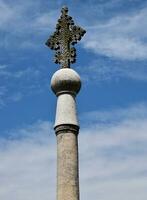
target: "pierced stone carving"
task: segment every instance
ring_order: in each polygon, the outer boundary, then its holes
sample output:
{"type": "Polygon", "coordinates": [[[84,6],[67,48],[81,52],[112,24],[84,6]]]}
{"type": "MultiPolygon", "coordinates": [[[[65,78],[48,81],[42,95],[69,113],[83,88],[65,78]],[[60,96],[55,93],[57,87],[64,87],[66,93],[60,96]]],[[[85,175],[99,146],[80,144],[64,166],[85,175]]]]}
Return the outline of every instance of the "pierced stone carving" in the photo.
{"type": "Polygon", "coordinates": [[[68,16],[68,9],[67,7],[63,7],[61,11],[61,15],[56,26],[56,30],[53,35],[50,36],[46,43],[47,46],[53,50],[55,50],[56,51],[54,60],[56,64],[60,64],[61,66],[61,68],[70,68],[70,63],[75,63],[76,59],[76,49],[71,45],[75,45],[77,42],[78,40],[79,42],[86,32],[85,30],[78,26],[74,25],[74,22],[71,16],[68,16]]]}

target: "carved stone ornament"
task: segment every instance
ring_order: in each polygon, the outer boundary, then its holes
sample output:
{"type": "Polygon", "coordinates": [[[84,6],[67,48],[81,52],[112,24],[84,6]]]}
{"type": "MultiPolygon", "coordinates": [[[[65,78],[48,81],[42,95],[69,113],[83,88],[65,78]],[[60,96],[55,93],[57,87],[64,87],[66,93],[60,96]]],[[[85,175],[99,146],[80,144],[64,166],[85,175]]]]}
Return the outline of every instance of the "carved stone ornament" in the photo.
{"type": "Polygon", "coordinates": [[[47,46],[53,50],[55,50],[56,51],[55,56],[55,60],[54,60],[56,64],[60,64],[61,66],[61,68],[70,68],[70,63],[75,63],[76,59],[76,49],[73,47],[71,46],[77,43],[77,41],[80,41],[82,37],[86,32],[85,30],[78,26],[76,26],[75,27],[74,22],[71,16],[68,16],[68,9],[67,7],[63,7],[61,11],[61,15],[56,26],[56,30],[53,35],[50,36],[46,43],[47,46]]]}

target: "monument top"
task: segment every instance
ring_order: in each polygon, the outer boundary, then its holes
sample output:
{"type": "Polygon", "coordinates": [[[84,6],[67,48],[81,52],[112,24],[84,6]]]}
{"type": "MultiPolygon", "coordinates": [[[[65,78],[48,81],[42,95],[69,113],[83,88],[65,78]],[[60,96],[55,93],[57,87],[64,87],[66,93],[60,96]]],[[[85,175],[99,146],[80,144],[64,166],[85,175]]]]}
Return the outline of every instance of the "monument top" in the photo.
{"type": "Polygon", "coordinates": [[[56,30],[53,35],[50,36],[46,43],[47,46],[56,51],[55,56],[55,62],[56,64],[60,64],[61,68],[70,68],[70,63],[75,63],[76,59],[76,50],[72,45],[76,44],[82,37],[86,32],[85,30],[78,26],[74,25],[74,22],[71,16],[68,16],[68,9],[67,7],[63,7],[61,10],[61,15],[56,26],[56,30]]]}

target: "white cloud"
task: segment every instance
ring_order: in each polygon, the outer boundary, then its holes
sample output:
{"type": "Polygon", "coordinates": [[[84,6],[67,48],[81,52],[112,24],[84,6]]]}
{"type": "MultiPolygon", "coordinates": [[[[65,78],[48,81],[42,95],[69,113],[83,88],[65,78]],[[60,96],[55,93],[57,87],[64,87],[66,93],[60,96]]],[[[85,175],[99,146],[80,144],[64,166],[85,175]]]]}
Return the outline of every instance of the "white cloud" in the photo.
{"type": "Polygon", "coordinates": [[[87,36],[85,36],[85,38],[83,42],[84,47],[90,49],[96,53],[104,55],[111,57],[118,58],[124,60],[124,59],[129,60],[133,60],[137,59],[142,60],[147,58],[147,45],[145,41],[146,41],[147,29],[147,24],[146,20],[147,14],[147,9],[145,8],[139,11],[138,11],[133,14],[123,15],[119,16],[119,15],[112,18],[108,21],[101,23],[100,22],[90,27],[89,25],[87,28],[87,36]]]}
{"type": "Polygon", "coordinates": [[[40,70],[40,68],[25,67],[20,67],[20,69],[14,70],[11,65],[0,65],[0,77],[2,81],[2,83],[0,87],[0,108],[2,108],[10,102],[14,102],[19,101],[25,96],[29,96],[33,94],[41,93],[43,91],[42,87],[43,81],[45,82],[46,80],[41,81],[43,74],[40,70]],[[25,87],[23,84],[24,80],[25,82],[25,87]],[[17,88],[16,86],[17,84],[17,88]],[[15,91],[14,89],[15,87],[15,91]]]}
{"type": "Polygon", "coordinates": [[[125,110],[116,110],[116,111],[100,113],[100,112],[91,113],[87,119],[94,121],[89,129],[85,128],[83,132],[83,138],[81,135],[81,144],[80,148],[81,152],[81,177],[83,178],[81,186],[83,190],[83,198],[89,199],[90,197],[94,199],[101,198],[99,199],[105,200],[109,198],[115,200],[119,198],[120,199],[132,200],[137,199],[145,200],[147,194],[145,189],[147,185],[147,160],[145,155],[147,151],[146,145],[147,143],[147,108],[143,106],[139,105],[140,106],[136,106],[125,110]],[[119,122],[115,124],[114,118],[116,117],[119,122]],[[106,121],[111,121],[111,124],[110,124],[106,121]],[[101,124],[101,121],[106,122],[101,124]],[[86,144],[85,146],[82,144],[86,144]]]}
{"type": "Polygon", "coordinates": [[[34,22],[33,26],[35,29],[43,31],[47,31],[48,34],[51,30],[49,29],[55,27],[56,22],[59,14],[58,11],[59,10],[52,10],[51,12],[47,13],[45,13],[37,17],[34,22]]]}
{"type": "Polygon", "coordinates": [[[0,23],[0,29],[4,27],[6,23],[10,22],[13,18],[14,14],[14,10],[7,4],[3,1],[1,0],[0,1],[0,20],[1,18],[0,23]]]}
{"type": "MultiPolygon", "coordinates": [[[[22,1],[16,0],[12,2],[6,2],[2,0],[0,0],[0,31],[4,32],[5,33],[1,36],[2,40],[0,44],[0,47],[11,49],[10,48],[12,45],[14,50],[14,48],[37,48],[39,45],[39,41],[42,36],[47,33],[49,34],[51,26],[55,25],[55,22],[59,14],[56,10],[57,9],[52,9],[47,13],[46,9],[44,7],[44,11],[42,14],[41,9],[42,6],[43,8],[42,1],[38,0],[34,2],[34,1],[30,0],[22,1]]],[[[53,2],[49,2],[51,8],[52,8],[53,2]]]]}
{"type": "Polygon", "coordinates": [[[54,189],[55,187],[55,155],[56,153],[55,146],[52,142],[52,137],[49,137],[50,132],[51,128],[50,124],[46,122],[39,122],[33,126],[31,126],[26,129],[22,129],[14,132],[14,136],[19,137],[7,140],[3,139],[0,144],[1,144],[0,157],[1,162],[0,169],[0,198],[4,200],[9,199],[17,200],[18,199],[26,200],[36,199],[36,200],[41,198],[46,199],[51,198],[52,200],[55,193],[54,189]]]}
{"type": "Polygon", "coordinates": [[[141,103],[129,107],[129,109],[127,108],[122,108],[114,110],[104,111],[103,112],[97,111],[92,111],[87,113],[83,113],[80,117],[82,121],[86,121],[85,120],[89,122],[89,124],[92,123],[96,124],[97,122],[99,127],[102,122],[102,124],[107,122],[108,125],[108,123],[113,125],[113,123],[117,122],[119,123],[125,120],[125,119],[130,120],[135,120],[133,121],[140,119],[140,120],[145,119],[147,118],[147,112],[146,105],[145,103],[141,103]]]}
{"type": "Polygon", "coordinates": [[[12,102],[13,101],[16,102],[21,100],[23,98],[23,94],[19,92],[14,94],[9,98],[12,102]]]}
{"type": "Polygon", "coordinates": [[[82,79],[85,81],[90,81],[91,83],[93,82],[96,84],[100,82],[101,81],[112,81],[110,80],[116,81],[122,78],[126,78],[132,80],[143,81],[147,81],[147,68],[146,63],[145,61],[139,62],[132,61],[128,62],[129,61],[123,61],[111,59],[103,59],[99,58],[99,59],[94,60],[86,65],[84,68],[80,66],[78,66],[78,70],[80,71],[82,75],[82,79]]]}
{"type": "MultiPolygon", "coordinates": [[[[13,3],[9,1],[0,0],[0,16],[1,20],[0,25],[0,30],[5,30],[7,31],[11,29],[14,35],[19,33],[24,34],[22,33],[27,34],[31,32],[38,31],[38,32],[43,34],[47,29],[47,33],[49,33],[50,29],[50,27],[55,27],[56,25],[57,20],[60,15],[60,11],[62,6],[64,5],[62,0],[61,1],[59,0],[55,2],[54,0],[50,0],[50,2],[44,2],[44,4],[43,5],[41,0],[36,0],[35,2],[32,0],[21,1],[21,4],[19,0],[14,0],[13,3]],[[48,10],[47,8],[48,5],[48,10]]],[[[79,2],[79,3],[81,7],[83,3],[79,2]]]]}
{"type": "Polygon", "coordinates": [[[7,65],[0,65],[0,70],[6,69],[7,67],[7,65]]]}
{"type": "Polygon", "coordinates": [[[0,108],[4,106],[5,106],[4,97],[6,95],[7,89],[5,86],[0,86],[0,108]]]}
{"type": "MultiPolygon", "coordinates": [[[[97,9],[103,17],[106,8],[111,10],[115,5],[119,4],[119,1],[113,0],[111,1],[102,3],[98,2],[94,5],[89,2],[83,5],[83,3],[79,2],[80,8],[83,11],[81,15],[80,10],[76,9],[76,14],[78,18],[78,23],[87,29],[87,33],[84,40],[82,39],[84,47],[90,49],[96,53],[104,55],[121,59],[126,59],[130,60],[139,59],[147,59],[147,46],[144,38],[146,38],[147,32],[146,25],[147,9],[145,8],[133,14],[118,15],[114,17],[110,16],[110,20],[104,21],[104,17],[100,18],[100,17],[97,13],[97,9]]],[[[34,1],[36,2],[27,0],[20,3],[20,0],[15,0],[13,4],[11,2],[7,2],[0,0],[0,30],[6,32],[0,45],[2,47],[10,48],[10,44],[14,49],[19,43],[19,48],[37,48],[39,42],[41,37],[48,34],[53,31],[58,17],[60,14],[59,9],[60,11],[59,5],[61,8],[62,1],[55,2],[50,0],[49,5],[49,10],[47,10],[40,0],[34,1]],[[43,11],[41,13],[41,7],[43,11]]],[[[75,14],[75,9],[73,6],[73,10],[75,14]]]]}
{"type": "MultiPolygon", "coordinates": [[[[79,137],[80,155],[80,179],[81,197],[87,200],[92,198],[94,200],[98,199],[105,200],[109,198],[111,200],[138,200],[146,200],[147,192],[146,193],[147,179],[147,160],[146,156],[147,150],[146,146],[147,142],[147,105],[135,105],[134,107],[101,113],[85,114],[85,121],[89,119],[93,122],[82,129],[81,129],[79,137]],[[113,119],[115,114],[119,119],[117,125],[113,119]],[[100,124],[100,117],[106,123],[100,124]],[[108,117],[111,122],[111,126],[107,123],[108,117]]],[[[38,200],[42,197],[44,200],[51,199],[55,199],[56,165],[56,141],[52,126],[49,122],[43,122],[39,122],[26,128],[15,130],[8,132],[12,136],[8,139],[0,138],[0,158],[1,162],[0,169],[0,198],[4,200],[9,200],[10,198],[13,200],[29,200],[33,199],[38,200]]]]}

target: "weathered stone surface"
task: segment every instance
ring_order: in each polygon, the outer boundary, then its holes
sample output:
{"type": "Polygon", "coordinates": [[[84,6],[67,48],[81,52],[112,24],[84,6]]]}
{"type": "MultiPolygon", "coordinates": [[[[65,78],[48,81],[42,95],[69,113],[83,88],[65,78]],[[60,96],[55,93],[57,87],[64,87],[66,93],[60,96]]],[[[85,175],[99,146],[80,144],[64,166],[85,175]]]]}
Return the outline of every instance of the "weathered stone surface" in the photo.
{"type": "Polygon", "coordinates": [[[49,38],[47,42],[47,46],[56,51],[55,62],[61,64],[61,69],[55,72],[51,80],[51,87],[53,91],[58,98],[57,101],[56,116],[54,129],[57,136],[57,200],[79,200],[79,184],[78,147],[78,139],[79,125],[77,117],[76,104],[75,100],[76,96],[80,90],[81,86],[81,82],[80,77],[77,72],[70,68],[70,63],[75,63],[76,54],[76,50],[72,46],[86,33],[83,29],[75,25],[71,17],[67,15],[68,9],[63,7],[62,13],[57,25],[55,33],[49,38]]]}
{"type": "Polygon", "coordinates": [[[70,94],[63,94],[59,95],[59,96],[57,100],[56,115],[55,121],[55,125],[54,125],[55,127],[62,124],[70,124],[79,126],[78,120],[77,117],[76,104],[74,96],[73,96],[70,94]]]}
{"type": "Polygon", "coordinates": [[[78,120],[77,117],[76,105],[75,98],[76,95],[79,91],[81,87],[81,81],[79,75],[74,70],[69,68],[64,68],[66,69],[61,69],[57,71],[56,71],[51,80],[51,85],[52,89],[57,96],[58,96],[57,102],[56,115],[55,123],[55,127],[60,125],[67,124],[75,125],[79,126],[78,120]]]}
{"type": "Polygon", "coordinates": [[[55,63],[59,63],[61,66],[61,68],[70,68],[70,63],[74,63],[76,60],[76,49],[71,45],[75,45],[83,36],[86,32],[85,30],[78,26],[76,26],[75,27],[74,22],[71,16],[68,16],[68,9],[67,7],[63,7],[61,11],[61,16],[56,26],[56,30],[53,35],[50,36],[46,43],[47,46],[52,49],[56,51],[55,58],[55,63]]]}
{"type": "Polygon", "coordinates": [[[77,139],[78,135],[69,131],[65,132],[67,133],[61,133],[57,135],[57,187],[57,200],[79,200],[79,180],[78,161],[78,143],[77,139]]]}
{"type": "Polygon", "coordinates": [[[78,160],[78,141],[77,136],[78,138],[79,125],[77,117],[76,104],[75,98],[81,87],[81,81],[79,75],[73,70],[69,68],[65,68],[57,71],[53,76],[51,82],[51,86],[53,91],[56,95],[58,97],[57,100],[56,116],[55,121],[55,126],[54,126],[57,137],[57,200],[79,200],[79,183],[78,160]]]}
{"type": "Polygon", "coordinates": [[[58,98],[57,101],[56,115],[55,124],[55,130],[57,137],[57,200],[79,200],[79,182],[78,159],[78,137],[79,125],[77,117],[76,106],[75,98],[80,89],[81,85],[81,81],[79,76],[74,70],[67,68],[63,69],[59,69],[53,76],[51,81],[51,85],[52,89],[58,98]]]}
{"type": "Polygon", "coordinates": [[[62,93],[73,93],[71,94],[76,95],[79,91],[81,87],[81,82],[80,77],[77,72],[72,69],[68,68],[63,68],[65,69],[61,69],[55,72],[51,80],[51,87],[53,91],[57,96],[62,93]]]}

